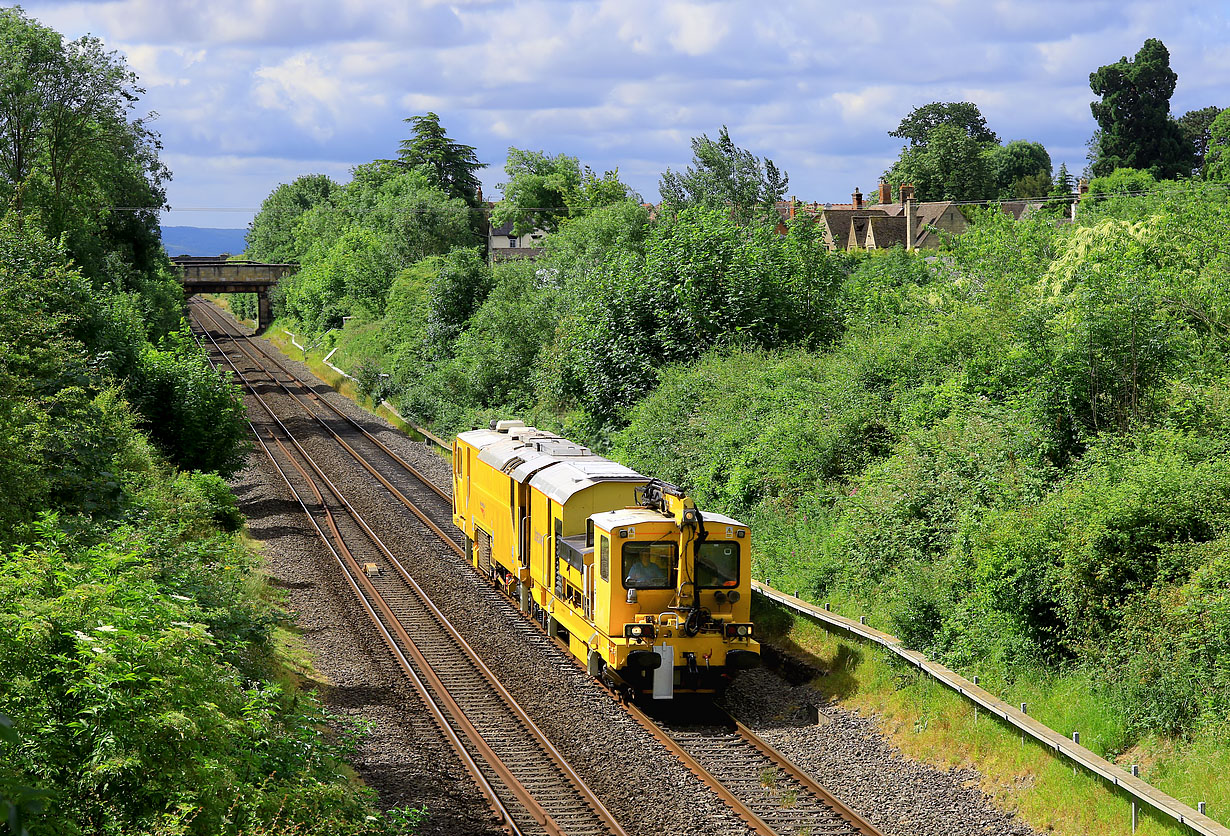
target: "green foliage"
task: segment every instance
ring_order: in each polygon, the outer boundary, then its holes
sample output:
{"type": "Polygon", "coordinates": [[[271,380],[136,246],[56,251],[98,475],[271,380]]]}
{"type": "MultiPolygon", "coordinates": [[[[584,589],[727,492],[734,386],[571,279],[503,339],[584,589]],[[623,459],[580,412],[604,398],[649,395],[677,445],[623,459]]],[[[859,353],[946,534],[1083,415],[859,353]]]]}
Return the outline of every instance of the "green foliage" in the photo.
{"type": "Polygon", "coordinates": [[[992,197],[996,189],[992,161],[984,151],[985,145],[972,137],[961,127],[948,123],[941,123],[928,134],[927,143],[903,148],[901,155],[884,177],[897,191],[902,183],[915,185],[915,198],[924,201],[953,200],[980,200],[992,197]]]}
{"type": "Polygon", "coordinates": [[[1067,168],[1065,161],[1056,173],[1050,194],[1057,196],[1067,196],[1073,194],[1076,189],[1076,183],[1067,168]]]}
{"type": "Polygon", "coordinates": [[[473,207],[478,207],[481,184],[476,173],[486,165],[479,161],[474,147],[456,142],[448,137],[440,124],[438,115],[429,111],[426,115],[410,117],[404,120],[413,127],[413,136],[400,144],[399,161],[406,166],[420,170],[425,176],[429,185],[453,198],[460,198],[473,207]]]}
{"type": "Polygon", "coordinates": [[[428,356],[434,359],[447,359],[453,352],[453,344],[470,318],[484,302],[493,287],[492,272],[476,249],[455,249],[436,261],[437,268],[431,284],[425,334],[428,356]]]}
{"type": "Polygon", "coordinates": [[[1021,198],[1042,196],[1050,192],[1052,167],[1050,155],[1040,143],[1015,140],[1003,145],[995,145],[986,151],[993,181],[1000,198],[1021,198]]]}
{"type": "Polygon", "coordinates": [[[787,344],[820,344],[837,331],[832,302],[840,277],[839,261],[826,251],[811,220],[798,221],[784,238],[767,226],[746,230],[726,211],[689,207],[651,229],[643,260],[625,257],[610,265],[610,271],[593,287],[585,315],[576,323],[589,332],[578,341],[583,347],[568,354],[582,366],[569,376],[583,387],[579,399],[590,415],[603,424],[621,424],[625,411],[658,382],[658,370],[668,364],[694,359],[712,346],[775,346],[787,344]]]}
{"type": "Polygon", "coordinates": [[[1206,155],[1212,139],[1211,125],[1224,109],[1216,106],[1210,106],[1200,109],[1189,111],[1176,120],[1184,138],[1191,148],[1194,164],[1192,173],[1200,174],[1204,166],[1206,155]]]}
{"type": "Polygon", "coordinates": [[[341,189],[330,177],[320,174],[300,176],[290,183],[280,185],[266,197],[249,226],[246,236],[246,256],[252,260],[279,263],[298,262],[304,255],[296,246],[295,227],[303,213],[316,206],[329,206],[332,196],[341,189]]]}
{"type": "Polygon", "coordinates": [[[338,778],[344,742],[331,742],[324,732],[324,717],[314,699],[250,679],[254,671],[238,667],[267,632],[268,618],[246,598],[244,578],[252,560],[223,537],[184,537],[185,532],[208,530],[208,522],[154,486],[146,493],[144,528],[122,527],[104,538],[100,530],[69,537],[50,516],[38,524],[30,541],[1,553],[0,668],[9,686],[0,697],[0,706],[21,733],[20,744],[5,751],[3,772],[50,794],[46,811],[27,814],[32,833],[143,832],[178,821],[184,833],[235,833],[265,821],[297,825],[307,832],[363,832],[367,800],[338,778]]]}
{"type": "Polygon", "coordinates": [[[975,142],[981,144],[999,144],[999,138],[990,130],[978,107],[970,102],[934,102],[914,108],[900,123],[896,130],[888,132],[890,136],[907,139],[913,147],[929,145],[931,133],[942,125],[949,125],[958,129],[975,142]]]}
{"type": "Polygon", "coordinates": [[[158,244],[158,211],[165,200],[162,184],[169,174],[158,159],[159,139],[143,120],[129,117],[141,92],[136,76],[118,53],[106,51],[101,41],[89,35],[67,43],[58,33],[26,17],[20,8],[0,9],[0,106],[5,128],[0,133],[0,199],[36,224],[51,238],[65,237],[70,252],[86,274],[96,280],[104,279],[108,253],[119,253],[138,272],[149,272],[166,261],[158,244]],[[145,207],[139,212],[110,212],[108,206],[145,207]]]}
{"type": "Polygon", "coordinates": [[[185,329],[161,349],[148,348],[142,356],[137,376],[128,387],[129,396],[143,417],[143,426],[164,453],[181,468],[216,472],[228,477],[242,467],[247,454],[245,410],[240,394],[224,372],[211,366],[185,329]]]}
{"type": "Polygon", "coordinates": [[[1150,171],[1127,168],[1118,168],[1104,176],[1096,177],[1089,183],[1092,199],[1096,200],[1099,196],[1107,194],[1117,194],[1138,195],[1156,188],[1157,181],[1150,171]]]}
{"type": "Polygon", "coordinates": [[[1119,62],[1101,67],[1090,75],[1090,88],[1102,100],[1091,103],[1091,110],[1100,130],[1091,168],[1095,177],[1105,176],[1120,168],[1149,170],[1157,177],[1167,179],[1189,174],[1193,167],[1194,148],[1170,114],[1170,102],[1177,80],[1177,74],[1171,69],[1169,52],[1160,40],[1148,38],[1132,60],[1122,56],[1119,62]]]}
{"type": "Polygon", "coordinates": [[[357,167],[351,182],[333,194],[332,202],[319,203],[301,214],[295,226],[295,246],[301,254],[301,270],[279,284],[277,315],[288,314],[314,333],[340,326],[345,315],[382,316],[394,278],[404,269],[422,260],[473,243],[470,209],[463,199],[451,198],[431,186],[422,172],[389,162],[376,162],[357,167]]]}
{"type": "Polygon", "coordinates": [[[1230,108],[1220,112],[1211,124],[1210,129],[1210,139],[1204,162],[1203,174],[1206,179],[1221,182],[1230,182],[1230,108]]]}
{"type": "Polygon", "coordinates": [[[593,210],[630,201],[639,202],[639,197],[618,179],[618,170],[607,171],[600,177],[589,166],[582,167],[578,159],[561,153],[555,156],[510,147],[505,169],[509,181],[499,186],[504,197],[496,206],[491,219],[492,226],[499,227],[511,223],[514,235],[521,236],[536,230],[555,231],[573,219],[593,210]]]}
{"type": "Polygon", "coordinates": [[[503,196],[492,215],[491,225],[499,227],[511,222],[516,236],[524,235],[536,229],[554,231],[567,219],[570,204],[580,190],[581,178],[580,162],[577,158],[561,154],[550,156],[544,152],[526,151],[510,146],[505,167],[507,181],[499,186],[503,196]]]}
{"type": "Polygon", "coordinates": [[[674,172],[669,169],[660,177],[659,190],[665,208],[677,212],[687,207],[700,207],[719,212],[729,212],[742,224],[747,225],[755,220],[775,225],[779,219],[774,205],[782,199],[788,189],[789,177],[768,158],[762,160],[746,150],[734,145],[724,124],[716,141],[703,134],[692,139],[693,165],[682,172],[674,172]]]}

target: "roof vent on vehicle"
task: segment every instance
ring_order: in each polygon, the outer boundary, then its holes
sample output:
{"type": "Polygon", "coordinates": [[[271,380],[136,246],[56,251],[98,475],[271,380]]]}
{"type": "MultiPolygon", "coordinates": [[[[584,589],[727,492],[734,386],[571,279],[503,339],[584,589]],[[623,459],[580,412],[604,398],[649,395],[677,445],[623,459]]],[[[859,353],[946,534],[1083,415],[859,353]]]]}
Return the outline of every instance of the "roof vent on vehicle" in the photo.
{"type": "Polygon", "coordinates": [[[525,427],[524,422],[519,420],[502,420],[497,422],[496,423],[494,429],[500,433],[508,433],[512,429],[525,427]]]}

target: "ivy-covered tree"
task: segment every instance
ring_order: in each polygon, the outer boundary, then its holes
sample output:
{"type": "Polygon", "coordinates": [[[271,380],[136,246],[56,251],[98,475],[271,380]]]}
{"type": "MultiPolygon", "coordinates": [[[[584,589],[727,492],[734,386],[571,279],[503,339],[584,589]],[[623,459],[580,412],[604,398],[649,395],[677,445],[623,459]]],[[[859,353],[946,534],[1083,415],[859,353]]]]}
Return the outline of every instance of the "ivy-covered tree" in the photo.
{"type": "Polygon", "coordinates": [[[682,172],[665,171],[660,178],[659,189],[665,207],[675,212],[693,206],[731,212],[740,223],[748,224],[758,217],[775,224],[779,221],[774,208],[776,202],[784,197],[789,183],[788,175],[767,158],[761,159],[734,144],[725,125],[721,127],[718,138],[714,140],[705,135],[692,139],[693,165],[682,172]]]}
{"type": "Polygon", "coordinates": [[[477,172],[487,165],[479,161],[475,147],[457,142],[446,135],[437,114],[430,112],[424,115],[411,117],[404,120],[413,127],[413,135],[400,144],[399,163],[421,170],[430,185],[444,192],[451,197],[464,199],[470,207],[478,207],[481,187],[477,172]]]}
{"type": "Polygon", "coordinates": [[[1091,90],[1102,99],[1091,103],[1091,111],[1101,130],[1090,169],[1095,177],[1105,176],[1120,168],[1150,170],[1155,176],[1165,179],[1191,173],[1194,153],[1178,124],[1170,115],[1170,99],[1177,83],[1177,74],[1171,69],[1169,51],[1159,39],[1149,38],[1131,61],[1123,56],[1118,62],[1101,67],[1090,75],[1091,90]]]}

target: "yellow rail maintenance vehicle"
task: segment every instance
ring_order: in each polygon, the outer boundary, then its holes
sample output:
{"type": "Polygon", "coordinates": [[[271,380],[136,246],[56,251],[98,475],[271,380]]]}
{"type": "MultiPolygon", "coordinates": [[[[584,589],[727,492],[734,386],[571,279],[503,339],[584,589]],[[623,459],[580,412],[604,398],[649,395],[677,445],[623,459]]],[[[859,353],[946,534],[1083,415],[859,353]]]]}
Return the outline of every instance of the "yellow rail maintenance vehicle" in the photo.
{"type": "Polygon", "coordinates": [[[590,673],[626,695],[669,699],[680,693],[713,693],[721,690],[735,671],[760,664],[759,648],[750,619],[750,528],[735,519],[715,513],[702,513],[676,487],[642,475],[570,441],[514,421],[498,421],[487,428],[458,434],[453,449],[454,523],[464,532],[472,564],[586,663],[590,673]]]}

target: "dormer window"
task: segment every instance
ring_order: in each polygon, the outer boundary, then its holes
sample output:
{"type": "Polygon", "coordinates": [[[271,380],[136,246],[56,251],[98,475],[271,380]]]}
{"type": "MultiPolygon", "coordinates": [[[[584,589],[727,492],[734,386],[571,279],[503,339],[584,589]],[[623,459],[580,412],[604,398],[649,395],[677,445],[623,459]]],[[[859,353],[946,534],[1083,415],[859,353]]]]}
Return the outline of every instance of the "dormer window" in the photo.
{"type": "Polygon", "coordinates": [[[508,240],[509,240],[509,248],[516,248],[518,245],[516,237],[510,236],[508,240]]]}

